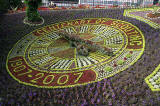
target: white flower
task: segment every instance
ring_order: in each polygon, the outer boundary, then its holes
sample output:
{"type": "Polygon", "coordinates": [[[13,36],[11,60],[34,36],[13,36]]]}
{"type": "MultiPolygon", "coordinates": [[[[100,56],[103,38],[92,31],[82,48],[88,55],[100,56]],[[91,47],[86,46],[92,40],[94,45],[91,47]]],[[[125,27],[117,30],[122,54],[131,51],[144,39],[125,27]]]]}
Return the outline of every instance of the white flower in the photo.
{"type": "Polygon", "coordinates": [[[153,79],[149,79],[149,80],[151,83],[155,81],[153,79]]]}
{"type": "Polygon", "coordinates": [[[160,87],[158,85],[154,85],[154,88],[158,89],[160,87]]]}
{"type": "Polygon", "coordinates": [[[152,85],[156,85],[156,82],[152,82],[152,85]]]}
{"type": "Polygon", "coordinates": [[[153,78],[155,80],[159,77],[155,75],[153,78]]]}

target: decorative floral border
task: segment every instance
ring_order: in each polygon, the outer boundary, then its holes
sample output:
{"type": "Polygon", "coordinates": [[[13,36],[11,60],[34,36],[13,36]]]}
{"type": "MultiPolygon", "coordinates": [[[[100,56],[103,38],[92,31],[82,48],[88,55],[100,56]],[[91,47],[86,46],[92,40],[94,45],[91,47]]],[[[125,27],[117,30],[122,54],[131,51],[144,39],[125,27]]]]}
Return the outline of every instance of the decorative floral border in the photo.
{"type": "Polygon", "coordinates": [[[150,75],[145,78],[145,81],[148,85],[152,91],[160,91],[160,63],[159,65],[150,75]]]}
{"type": "Polygon", "coordinates": [[[24,17],[23,23],[28,25],[31,26],[38,26],[44,24],[44,20],[41,16],[42,22],[39,24],[32,24],[27,22],[27,18],[28,20],[27,16],[25,19],[24,17]]]}
{"type": "MultiPolygon", "coordinates": [[[[149,10],[153,11],[153,8],[141,8],[139,9],[126,9],[124,10],[124,14],[122,15],[127,16],[132,18],[136,18],[136,19],[144,22],[148,24],[152,27],[156,29],[160,28],[160,25],[156,23],[151,21],[151,20],[138,16],[137,16],[129,13],[133,12],[144,11],[149,11],[149,10]]],[[[160,7],[153,7],[158,9],[160,7]]]]}

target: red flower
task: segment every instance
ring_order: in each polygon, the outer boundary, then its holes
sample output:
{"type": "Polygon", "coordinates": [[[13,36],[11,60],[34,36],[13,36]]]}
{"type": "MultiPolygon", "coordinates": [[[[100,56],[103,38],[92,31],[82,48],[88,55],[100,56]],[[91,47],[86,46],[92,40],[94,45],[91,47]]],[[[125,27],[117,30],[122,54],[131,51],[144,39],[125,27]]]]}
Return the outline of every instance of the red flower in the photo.
{"type": "Polygon", "coordinates": [[[118,65],[116,64],[112,65],[115,67],[118,65]]]}
{"type": "Polygon", "coordinates": [[[125,58],[124,56],[124,60],[127,60],[126,56],[125,58]]]}
{"type": "Polygon", "coordinates": [[[130,54],[134,53],[132,52],[134,51],[130,51],[130,54]]]}

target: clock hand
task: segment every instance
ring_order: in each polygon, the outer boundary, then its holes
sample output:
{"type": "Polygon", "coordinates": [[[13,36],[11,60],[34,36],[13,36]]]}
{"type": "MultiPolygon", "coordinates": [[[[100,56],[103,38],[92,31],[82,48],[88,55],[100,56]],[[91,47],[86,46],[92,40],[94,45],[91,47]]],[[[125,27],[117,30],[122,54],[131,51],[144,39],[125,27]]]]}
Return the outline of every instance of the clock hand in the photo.
{"type": "Polygon", "coordinates": [[[60,34],[59,35],[63,37],[69,41],[72,47],[76,47],[79,54],[84,56],[88,56],[89,54],[89,52],[93,52],[98,51],[102,53],[110,56],[114,56],[113,51],[109,48],[103,46],[94,42],[89,40],[85,40],[81,38],[75,34],[70,34],[66,32],[62,31],[58,33],[60,34]]]}

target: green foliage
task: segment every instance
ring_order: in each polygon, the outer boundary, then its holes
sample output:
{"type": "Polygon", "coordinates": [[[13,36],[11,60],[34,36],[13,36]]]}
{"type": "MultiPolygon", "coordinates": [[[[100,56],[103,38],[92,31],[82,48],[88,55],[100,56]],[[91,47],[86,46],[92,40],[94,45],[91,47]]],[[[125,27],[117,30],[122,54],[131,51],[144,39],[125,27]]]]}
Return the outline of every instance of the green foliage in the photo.
{"type": "Polygon", "coordinates": [[[27,10],[26,14],[28,19],[28,21],[33,22],[40,22],[42,20],[38,12],[38,10],[37,10],[40,5],[41,5],[42,1],[43,0],[26,0],[25,2],[27,6],[27,10]]]}
{"type": "Polygon", "coordinates": [[[116,63],[118,63],[118,65],[122,65],[126,62],[124,60],[120,60],[116,63]]]}
{"type": "Polygon", "coordinates": [[[126,57],[129,58],[133,56],[131,54],[127,54],[126,57]]]}
{"type": "Polygon", "coordinates": [[[105,71],[109,72],[113,71],[113,68],[109,66],[107,66],[106,68],[105,66],[105,71]]]}
{"type": "Polygon", "coordinates": [[[159,0],[153,0],[153,5],[154,5],[158,4],[159,0]]]}
{"type": "Polygon", "coordinates": [[[3,12],[7,11],[8,7],[9,9],[9,4],[8,0],[0,0],[0,11],[4,11],[3,12]]]}
{"type": "Polygon", "coordinates": [[[20,7],[21,4],[22,6],[22,1],[20,0],[11,0],[9,1],[10,7],[11,9],[12,7],[12,9],[20,7]]]}

